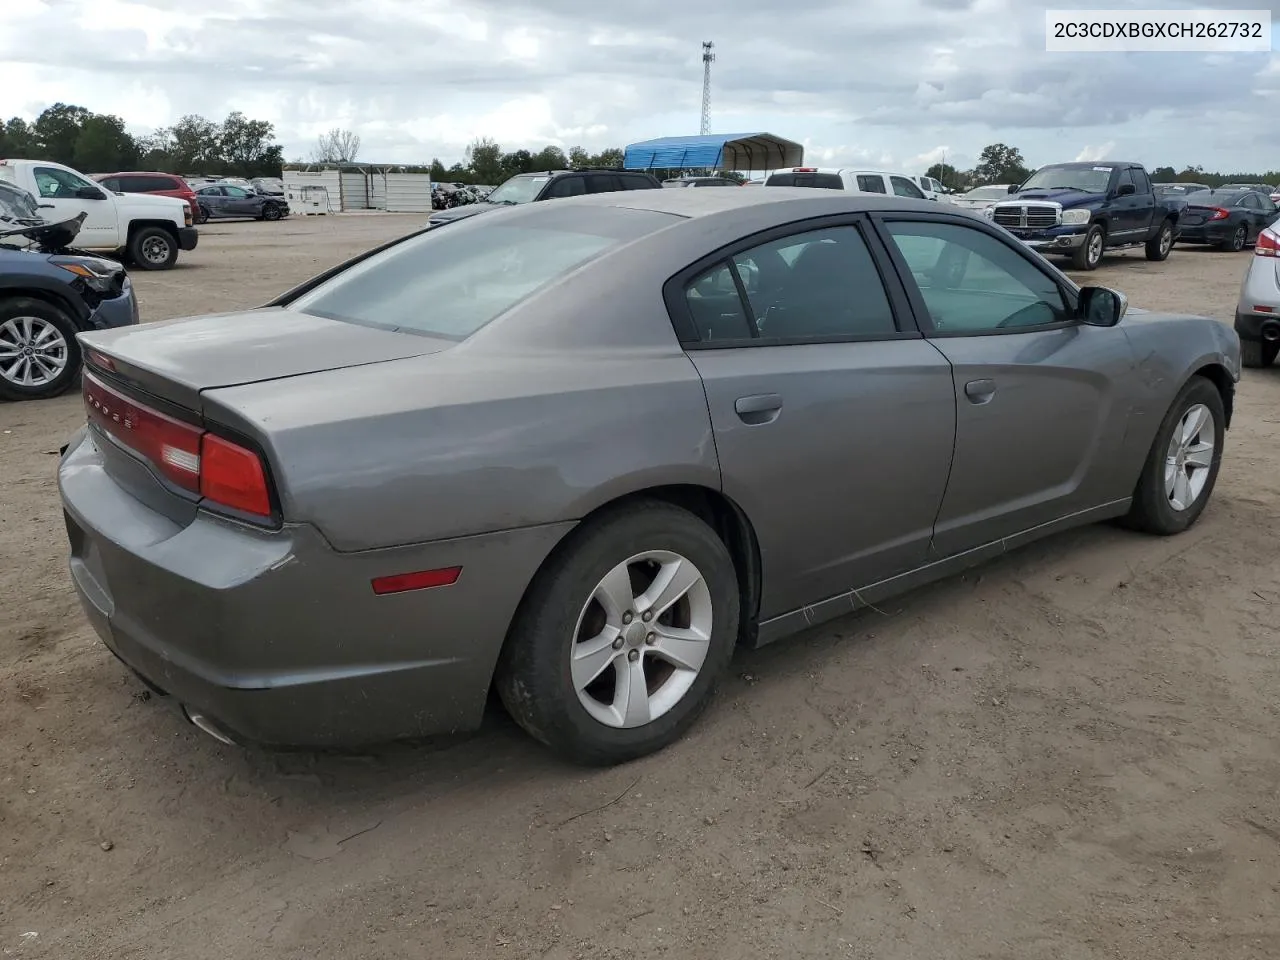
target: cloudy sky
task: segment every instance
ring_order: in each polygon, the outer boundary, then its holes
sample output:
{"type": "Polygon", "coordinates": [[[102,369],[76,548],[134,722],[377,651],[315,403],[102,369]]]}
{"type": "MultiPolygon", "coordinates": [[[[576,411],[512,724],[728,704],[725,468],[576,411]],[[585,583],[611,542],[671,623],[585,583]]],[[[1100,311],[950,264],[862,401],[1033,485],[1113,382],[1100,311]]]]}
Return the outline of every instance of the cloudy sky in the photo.
{"type": "MultiPolygon", "coordinates": [[[[31,117],[58,100],[120,115],[135,132],[147,132],[190,112],[218,119],[234,108],[274,123],[288,159],[302,158],[322,131],[343,126],[362,135],[361,160],[396,162],[460,159],[469,141],[492,136],[506,148],[581,145],[593,150],[652,137],[698,133],[701,98],[701,40],[716,42],[712,103],[712,132],[768,131],[806,143],[808,160],[830,164],[871,164],[916,171],[941,158],[966,168],[984,145],[998,140],[1019,147],[1030,164],[1107,156],[1226,170],[1280,168],[1280,55],[1271,54],[1052,54],[1044,51],[1044,6],[1022,0],[750,0],[708,5],[706,14],[680,4],[544,0],[0,0],[0,62],[5,62],[3,112],[31,117]]],[[[1056,0],[1052,8],[1268,8],[1280,28],[1280,0],[1099,0],[1056,0]]]]}

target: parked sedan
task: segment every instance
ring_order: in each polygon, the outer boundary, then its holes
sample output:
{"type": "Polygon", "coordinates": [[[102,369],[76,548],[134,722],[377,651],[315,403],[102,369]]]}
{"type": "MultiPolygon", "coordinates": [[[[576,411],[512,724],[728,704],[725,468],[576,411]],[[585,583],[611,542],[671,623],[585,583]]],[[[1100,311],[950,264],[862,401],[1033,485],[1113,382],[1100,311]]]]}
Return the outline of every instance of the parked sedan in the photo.
{"type": "Polygon", "coordinates": [[[258,193],[235,185],[215,184],[200,188],[195,192],[200,211],[198,222],[203,223],[211,219],[255,219],[273,221],[281,219],[289,213],[288,203],[283,197],[258,193]]]}
{"type": "Polygon", "coordinates": [[[980,212],[988,209],[997,202],[1008,199],[1010,184],[995,184],[974,188],[962,194],[956,195],[950,198],[952,203],[961,208],[980,212]]]}
{"type": "Polygon", "coordinates": [[[1216,245],[1225,250],[1239,252],[1256,239],[1263,229],[1276,221],[1280,211],[1267,194],[1251,190],[1231,190],[1220,188],[1191,194],[1186,197],[1187,206],[1179,221],[1180,231],[1178,242],[1216,245]]]}
{"type": "Polygon", "coordinates": [[[403,238],[319,276],[261,309],[85,336],[87,425],[70,442],[58,469],[75,585],[88,617],[106,644],[155,688],[173,695],[201,728],[222,739],[316,746],[475,728],[491,687],[532,736],[579,762],[617,763],[663,747],[695,722],[739,644],[763,645],[1070,527],[1117,516],[1149,534],[1178,534],[1196,522],[1214,490],[1240,362],[1237,335],[1212,319],[1128,310],[1120,293],[1079,286],[995,225],[947,205],[851,191],[777,190],[647,190],[524,204],[403,238]]]}
{"type": "Polygon", "coordinates": [[[1253,257],[1243,279],[1235,315],[1235,329],[1241,340],[1242,362],[1245,367],[1259,368],[1272,366],[1280,352],[1280,224],[1274,224],[1258,235],[1253,257]]]}
{"type": "Polygon", "coordinates": [[[139,318],[138,307],[129,276],[119,263],[95,257],[47,253],[25,248],[27,235],[12,233],[16,225],[38,223],[36,201],[27,193],[7,184],[0,188],[0,224],[6,235],[0,242],[0,399],[11,401],[41,399],[58,395],[70,387],[80,370],[81,350],[76,337],[81,332],[136,324],[139,318]]]}

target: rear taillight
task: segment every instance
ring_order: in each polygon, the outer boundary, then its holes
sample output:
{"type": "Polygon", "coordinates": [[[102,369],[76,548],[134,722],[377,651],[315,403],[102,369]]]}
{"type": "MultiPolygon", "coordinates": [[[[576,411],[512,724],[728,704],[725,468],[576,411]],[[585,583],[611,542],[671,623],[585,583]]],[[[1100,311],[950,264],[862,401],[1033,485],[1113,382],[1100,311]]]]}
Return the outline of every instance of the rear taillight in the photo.
{"type": "Polygon", "coordinates": [[[272,515],[270,491],[263,462],[257,453],[196,426],[183,422],[137,402],[116,391],[86,370],[82,374],[82,391],[89,420],[116,443],[148,462],[174,485],[216,505],[268,521],[272,515]]]}
{"type": "Polygon", "coordinates": [[[1230,213],[1227,209],[1214,207],[1216,208],[1210,208],[1213,212],[1209,219],[1212,220],[1220,220],[1229,218],[1230,213]]]}
{"type": "Polygon", "coordinates": [[[211,433],[204,433],[202,440],[200,463],[200,492],[205,498],[232,509],[264,518],[271,515],[271,503],[265,472],[260,457],[254,452],[211,433]]]}
{"type": "Polygon", "coordinates": [[[1255,255],[1265,257],[1280,257],[1280,235],[1271,229],[1266,229],[1259,234],[1255,247],[1255,255]]]}

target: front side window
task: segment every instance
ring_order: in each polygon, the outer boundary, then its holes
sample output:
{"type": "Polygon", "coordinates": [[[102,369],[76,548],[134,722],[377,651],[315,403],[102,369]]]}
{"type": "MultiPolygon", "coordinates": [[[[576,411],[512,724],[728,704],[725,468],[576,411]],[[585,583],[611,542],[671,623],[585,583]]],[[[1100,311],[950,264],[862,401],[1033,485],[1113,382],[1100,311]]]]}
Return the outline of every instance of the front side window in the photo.
{"type": "MultiPolygon", "coordinates": [[[[738,253],[729,259],[746,293],[748,310],[743,311],[758,337],[786,341],[801,341],[825,338],[886,336],[898,332],[881,277],[858,228],[851,226],[839,226],[785,236],[738,253]]],[[[722,262],[689,285],[686,295],[695,318],[718,319],[723,330],[730,330],[728,302],[737,296],[733,276],[722,262]],[[695,300],[714,299],[721,305],[714,310],[695,300]]]]}
{"type": "Polygon", "coordinates": [[[546,204],[550,211],[530,225],[491,224],[481,217],[446,230],[430,230],[399,243],[347,269],[288,304],[289,309],[340,321],[461,341],[527,297],[580,266],[625,243],[669,225],[674,219],[666,214],[606,207],[578,209],[573,205],[546,204]]]}
{"type": "Polygon", "coordinates": [[[548,189],[545,199],[561,198],[584,195],[586,191],[586,185],[582,176],[565,176],[554,181],[548,189]]]}
{"type": "Polygon", "coordinates": [[[924,299],[933,328],[941,333],[980,333],[998,330],[1016,330],[1063,322],[1071,318],[1058,283],[1017,252],[980,229],[955,224],[924,221],[890,221],[886,225],[924,299]]]}
{"type": "Polygon", "coordinates": [[[41,198],[56,199],[75,198],[81,188],[95,186],[88,181],[69,171],[50,167],[36,167],[33,174],[41,198]]]}
{"type": "Polygon", "coordinates": [[[233,186],[223,188],[226,196],[238,199],[244,199],[253,195],[250,192],[242,188],[233,186]]]}
{"type": "Polygon", "coordinates": [[[917,185],[913,183],[905,177],[897,176],[891,176],[890,179],[894,194],[898,196],[919,199],[924,199],[924,195],[917,185]]]}

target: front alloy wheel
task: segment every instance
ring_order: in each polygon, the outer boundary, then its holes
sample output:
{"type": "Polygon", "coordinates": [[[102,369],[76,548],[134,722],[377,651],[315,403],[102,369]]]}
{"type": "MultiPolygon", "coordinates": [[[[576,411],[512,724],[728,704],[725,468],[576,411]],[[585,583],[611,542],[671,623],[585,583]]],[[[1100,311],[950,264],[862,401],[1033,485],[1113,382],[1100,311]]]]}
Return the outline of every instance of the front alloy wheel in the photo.
{"type": "Polygon", "coordinates": [[[684,733],[711,698],[716,682],[727,667],[739,632],[739,588],[735,566],[725,542],[700,517],[670,503],[644,500],[611,508],[576,529],[539,571],[513,619],[494,680],[508,712],[530,734],[574,762],[599,765],[624,762],[658,750],[684,733]]]}

